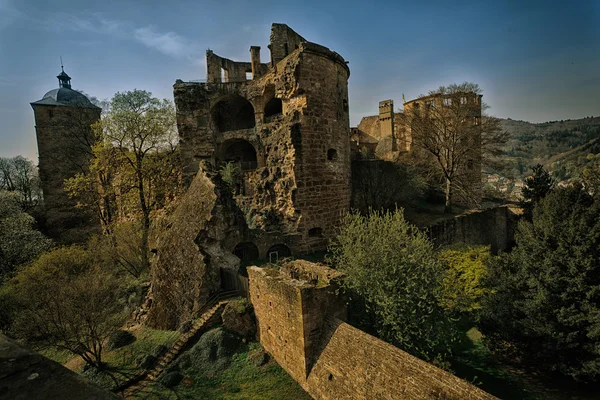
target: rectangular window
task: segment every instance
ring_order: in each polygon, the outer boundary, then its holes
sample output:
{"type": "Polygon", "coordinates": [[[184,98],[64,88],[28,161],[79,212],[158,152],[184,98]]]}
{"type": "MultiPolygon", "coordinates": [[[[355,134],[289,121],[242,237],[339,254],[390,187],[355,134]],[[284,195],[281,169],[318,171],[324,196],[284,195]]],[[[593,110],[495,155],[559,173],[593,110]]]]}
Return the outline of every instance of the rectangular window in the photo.
{"type": "Polygon", "coordinates": [[[461,97],[460,100],[460,104],[467,104],[467,98],[465,97],[461,97]]]}
{"type": "Polygon", "coordinates": [[[452,104],[452,99],[450,98],[444,98],[443,101],[443,105],[446,106],[451,106],[452,104]]]}
{"type": "Polygon", "coordinates": [[[251,80],[253,79],[252,72],[246,72],[246,80],[251,80]]]}

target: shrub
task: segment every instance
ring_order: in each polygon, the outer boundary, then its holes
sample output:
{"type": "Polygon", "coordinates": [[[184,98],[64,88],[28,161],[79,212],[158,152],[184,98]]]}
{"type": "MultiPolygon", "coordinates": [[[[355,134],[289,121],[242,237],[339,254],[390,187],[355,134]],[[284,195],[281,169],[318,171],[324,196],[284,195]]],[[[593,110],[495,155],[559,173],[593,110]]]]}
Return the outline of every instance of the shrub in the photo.
{"type": "Polygon", "coordinates": [[[182,361],[181,367],[185,368],[187,363],[198,371],[208,376],[212,376],[228,367],[231,360],[231,356],[239,350],[241,345],[240,339],[234,335],[220,328],[217,328],[204,333],[189,352],[189,361],[182,361]]]}
{"type": "Polygon", "coordinates": [[[433,245],[422,232],[404,220],[402,209],[394,212],[381,212],[373,211],[367,216],[349,214],[341,220],[340,233],[331,249],[333,266],[346,274],[343,284],[354,298],[358,297],[373,316],[374,328],[383,339],[419,357],[429,360],[441,360],[449,356],[455,333],[449,313],[440,306],[443,285],[444,269],[436,258],[433,245]]]}
{"type": "Polygon", "coordinates": [[[161,377],[159,381],[164,387],[171,388],[176,386],[181,382],[184,377],[182,373],[177,371],[173,371],[166,374],[161,377]]]}
{"type": "Polygon", "coordinates": [[[123,347],[132,343],[136,340],[135,336],[129,332],[124,330],[118,330],[111,335],[108,340],[107,346],[109,350],[113,350],[118,348],[123,347]]]}
{"type": "Polygon", "coordinates": [[[438,257],[440,261],[446,269],[442,298],[442,304],[446,309],[462,313],[472,312],[481,308],[480,302],[483,295],[488,291],[484,286],[482,281],[487,271],[487,263],[490,258],[490,246],[468,246],[464,244],[456,244],[448,247],[441,250],[438,257]]]}

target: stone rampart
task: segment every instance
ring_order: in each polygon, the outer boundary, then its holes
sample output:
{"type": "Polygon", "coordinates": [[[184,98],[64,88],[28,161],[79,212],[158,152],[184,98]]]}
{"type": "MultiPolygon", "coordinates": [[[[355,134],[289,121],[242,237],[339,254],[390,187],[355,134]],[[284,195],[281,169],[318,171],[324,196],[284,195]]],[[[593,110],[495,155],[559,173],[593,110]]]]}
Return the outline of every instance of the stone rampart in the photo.
{"type": "Polygon", "coordinates": [[[250,296],[255,312],[261,344],[286,371],[314,398],[319,400],[358,399],[453,399],[460,400],[491,399],[495,397],[449,373],[436,367],[343,322],[346,314],[345,301],[337,292],[340,273],[332,269],[305,261],[294,261],[283,266],[279,271],[274,269],[253,267],[248,268],[250,296]]]}

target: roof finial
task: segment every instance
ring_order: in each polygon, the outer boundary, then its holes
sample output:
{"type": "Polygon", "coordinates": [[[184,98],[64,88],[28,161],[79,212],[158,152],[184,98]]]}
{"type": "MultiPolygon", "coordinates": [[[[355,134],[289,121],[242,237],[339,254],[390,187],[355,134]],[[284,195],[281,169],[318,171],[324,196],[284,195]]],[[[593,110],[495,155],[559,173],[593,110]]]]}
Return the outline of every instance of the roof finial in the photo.
{"type": "Polygon", "coordinates": [[[61,68],[62,72],[64,72],[64,68],[63,63],[62,56],[60,56],[61,64],[61,68]]]}

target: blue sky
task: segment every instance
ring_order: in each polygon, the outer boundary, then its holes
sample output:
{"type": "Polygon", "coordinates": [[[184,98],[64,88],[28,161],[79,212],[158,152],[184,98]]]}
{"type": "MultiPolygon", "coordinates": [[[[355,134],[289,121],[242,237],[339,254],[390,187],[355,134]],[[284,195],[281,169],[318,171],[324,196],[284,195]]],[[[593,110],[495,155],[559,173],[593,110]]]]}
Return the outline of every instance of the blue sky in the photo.
{"type": "Polygon", "coordinates": [[[155,96],[172,99],[172,86],[176,79],[205,79],[204,51],[209,48],[219,55],[236,60],[249,60],[249,46],[262,46],[262,60],[269,60],[267,47],[271,22],[286,23],[308,40],[324,45],[340,53],[349,63],[351,74],[349,85],[351,122],[355,126],[362,116],[376,114],[379,100],[394,98],[397,107],[401,106],[402,92],[408,100],[445,84],[469,81],[477,83],[484,89],[484,100],[491,106],[489,114],[536,122],[600,115],[600,0],[566,2],[538,1],[376,1],[270,1],[196,0],[192,1],[64,0],[0,0],[0,157],[23,155],[37,162],[33,112],[29,103],[41,98],[45,92],[58,86],[55,76],[60,72],[60,55],[75,88],[102,99],[108,99],[116,92],[137,88],[152,91],[155,96]]]}

